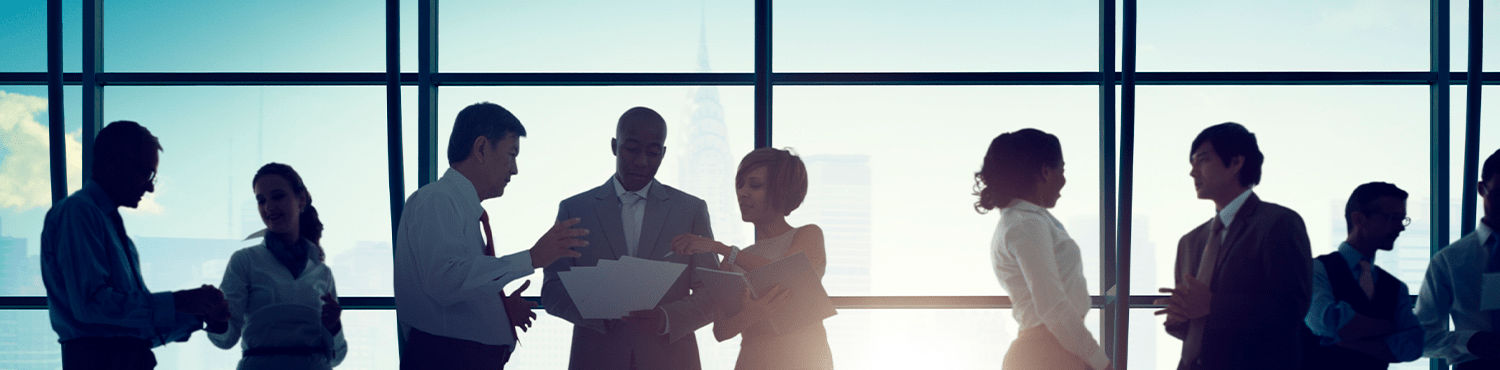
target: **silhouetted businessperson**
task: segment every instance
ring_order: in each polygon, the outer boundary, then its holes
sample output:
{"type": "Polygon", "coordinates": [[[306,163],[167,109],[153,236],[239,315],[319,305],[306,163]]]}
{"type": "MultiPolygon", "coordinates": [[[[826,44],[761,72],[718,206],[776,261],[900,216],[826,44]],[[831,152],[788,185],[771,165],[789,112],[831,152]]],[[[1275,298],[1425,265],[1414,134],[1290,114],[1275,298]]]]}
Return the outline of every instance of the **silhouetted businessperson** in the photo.
{"type": "Polygon", "coordinates": [[[1156,301],[1168,307],[1156,313],[1167,315],[1165,326],[1168,333],[1184,341],[1178,369],[1282,369],[1299,367],[1301,363],[1303,320],[1309,308],[1312,269],[1310,244],[1302,218],[1295,211],[1259,199],[1250,188],[1259,183],[1264,158],[1253,134],[1237,123],[1224,123],[1204,129],[1195,139],[1190,149],[1191,173],[1198,198],[1212,200],[1216,208],[1215,216],[1183,236],[1179,242],[1175,265],[1176,287],[1161,289],[1172,296],[1156,301]]]}
{"type": "Polygon", "coordinates": [[[576,237],[587,234],[588,230],[571,228],[578,220],[560,220],[528,250],[497,257],[486,211],[480,201],[502,196],[513,175],[518,174],[519,140],[526,130],[512,113],[496,104],[485,102],[468,106],[457,114],[447,153],[451,168],[438,180],[421,187],[407,199],[397,231],[395,254],[395,296],[398,318],[407,338],[401,360],[401,369],[501,369],[509,359],[517,339],[514,327],[529,328],[533,304],[517,296],[530,283],[524,284],[508,297],[502,290],[507,283],[528,275],[558,258],[580,255],[569,248],[587,244],[576,237]]]}
{"type": "Polygon", "coordinates": [[[1334,252],[1318,257],[1314,263],[1312,306],[1304,319],[1309,330],[1304,355],[1304,369],[1386,369],[1390,363],[1413,361],[1422,355],[1423,332],[1413,311],[1414,300],[1410,297],[1405,283],[1373,264],[1377,251],[1393,250],[1395,241],[1410,220],[1406,215],[1408,193],[1389,183],[1374,182],[1359,185],[1350,196],[1344,211],[1349,236],[1334,252]]]}
{"type": "MultiPolygon", "coordinates": [[[[63,369],[153,369],[156,363],[152,348],[171,342],[183,342],[206,323],[223,323],[229,319],[229,311],[221,291],[209,285],[190,290],[151,293],[142,278],[140,261],[136,246],[127,235],[118,207],[136,208],[146,192],[153,192],[161,144],[147,129],[133,121],[115,121],[100,130],[93,144],[92,176],[81,189],[55,203],[47,212],[41,236],[41,275],[47,294],[48,312],[61,346],[63,369]]],[[[191,268],[167,265],[158,268],[191,268]]]]}
{"type": "Polygon", "coordinates": [[[1483,305],[1483,296],[1500,291],[1500,287],[1485,285],[1486,275],[1500,273],[1500,235],[1495,232],[1500,226],[1500,150],[1496,150],[1484,161],[1476,191],[1482,200],[1483,217],[1475,230],[1439,251],[1430,261],[1418,298],[1416,313],[1426,334],[1424,353],[1428,357],[1445,359],[1453,363],[1455,370],[1500,369],[1500,308],[1483,305]],[[1451,318],[1452,328],[1447,325],[1451,318]]]}
{"type": "Polygon", "coordinates": [[[616,159],[616,172],[601,185],[561,201],[556,219],[582,218],[578,226],[595,231],[586,236],[589,246],[577,249],[583,256],[559,259],[545,269],[545,280],[541,298],[547,312],[574,324],[569,369],[701,369],[694,332],[710,323],[708,295],[690,290],[692,266],[713,267],[717,263],[712,254],[702,253],[689,257],[672,253],[671,243],[675,236],[686,233],[712,238],[708,210],[703,200],[658,182],[654,178],[666,150],[667,126],[659,114],[647,108],[635,106],[619,117],[610,148],[616,159]],[[656,309],[636,311],[622,319],[583,319],[557,274],[577,266],[594,266],[601,260],[615,260],[623,256],[680,263],[690,266],[670,288],[656,309]]]}

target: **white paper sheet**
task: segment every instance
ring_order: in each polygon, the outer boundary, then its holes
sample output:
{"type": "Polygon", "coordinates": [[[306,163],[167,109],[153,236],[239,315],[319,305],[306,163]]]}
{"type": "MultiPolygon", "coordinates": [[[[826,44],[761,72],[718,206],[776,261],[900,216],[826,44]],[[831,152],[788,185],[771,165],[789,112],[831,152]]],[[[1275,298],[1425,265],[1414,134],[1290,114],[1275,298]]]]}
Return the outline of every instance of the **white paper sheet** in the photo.
{"type": "Polygon", "coordinates": [[[683,264],[643,259],[627,256],[617,260],[600,260],[596,266],[578,267],[558,274],[583,318],[590,319],[616,319],[626,316],[630,311],[653,309],[687,267],[683,264]]]}

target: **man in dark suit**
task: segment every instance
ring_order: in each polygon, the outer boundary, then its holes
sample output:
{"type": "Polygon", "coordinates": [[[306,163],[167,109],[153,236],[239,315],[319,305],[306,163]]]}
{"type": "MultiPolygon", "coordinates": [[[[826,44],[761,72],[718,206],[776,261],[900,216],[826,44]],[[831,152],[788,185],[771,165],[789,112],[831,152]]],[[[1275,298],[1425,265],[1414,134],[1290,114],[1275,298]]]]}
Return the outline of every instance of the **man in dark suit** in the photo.
{"type": "Polygon", "coordinates": [[[1312,270],[1310,244],[1303,220],[1296,212],[1276,204],[1261,201],[1250,189],[1259,183],[1264,157],[1258,148],[1255,136],[1240,124],[1229,122],[1207,128],[1193,141],[1190,154],[1191,172],[1198,198],[1212,200],[1216,208],[1216,216],[1180,238],[1175,266],[1176,287],[1160,289],[1171,296],[1156,302],[1168,306],[1156,314],[1167,314],[1165,326],[1168,333],[1184,341],[1179,369],[1261,369],[1292,368],[1300,366],[1303,319],[1309,308],[1312,270]]]}
{"type": "Polygon", "coordinates": [[[604,184],[561,201],[558,219],[581,218],[578,227],[596,231],[584,237],[588,245],[577,250],[582,256],[559,259],[546,268],[541,300],[548,313],[571,322],[574,326],[569,369],[674,369],[695,370],[701,368],[694,331],[708,324],[710,309],[707,295],[689,289],[693,268],[688,268],[669,289],[655,309],[635,311],[620,319],[584,319],[557,273],[577,267],[594,266],[601,260],[616,260],[623,256],[709,267],[717,265],[712,253],[687,256],[672,254],[671,242],[675,236],[690,233],[712,239],[708,210],[703,200],[656,181],[654,177],[664,156],[667,127],[662,117],[650,108],[636,107],[625,112],[618,120],[615,138],[611,140],[611,148],[616,160],[616,171],[604,184]]]}

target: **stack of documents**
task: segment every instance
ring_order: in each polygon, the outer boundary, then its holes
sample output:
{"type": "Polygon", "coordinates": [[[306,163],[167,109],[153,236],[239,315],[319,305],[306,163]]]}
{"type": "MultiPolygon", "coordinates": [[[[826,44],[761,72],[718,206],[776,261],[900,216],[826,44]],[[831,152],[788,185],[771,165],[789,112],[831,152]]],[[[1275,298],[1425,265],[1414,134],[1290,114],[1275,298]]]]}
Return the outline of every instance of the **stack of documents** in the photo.
{"type": "Polygon", "coordinates": [[[630,311],[653,309],[686,268],[684,264],[643,259],[624,255],[620,260],[599,260],[595,267],[574,267],[569,271],[558,272],[558,276],[584,319],[616,319],[626,316],[630,311]]]}
{"type": "Polygon", "coordinates": [[[782,289],[791,291],[791,297],[779,313],[770,320],[769,325],[777,335],[789,332],[805,325],[821,321],[836,314],[832,303],[805,253],[800,252],[771,263],[745,274],[715,270],[701,267],[697,268],[697,276],[704,282],[705,287],[717,308],[729,315],[737,314],[742,308],[742,301],[745,290],[750,287],[752,298],[759,300],[773,287],[779,285],[782,289]]]}

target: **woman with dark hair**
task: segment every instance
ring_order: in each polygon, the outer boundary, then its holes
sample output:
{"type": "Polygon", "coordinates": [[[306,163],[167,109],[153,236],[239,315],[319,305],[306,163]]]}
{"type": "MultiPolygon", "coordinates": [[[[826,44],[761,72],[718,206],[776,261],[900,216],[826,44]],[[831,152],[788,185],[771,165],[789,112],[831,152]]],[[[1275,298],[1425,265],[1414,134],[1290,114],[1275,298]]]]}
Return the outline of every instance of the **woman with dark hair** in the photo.
{"type": "MultiPolygon", "coordinates": [[[[724,259],[719,268],[724,271],[749,272],[775,261],[799,253],[805,253],[819,277],[823,276],[827,264],[822,229],[813,224],[793,228],[785,218],[803,202],[808,188],[806,167],[797,156],[786,150],[759,148],[746,155],[740,164],[736,176],[737,197],[743,221],[756,225],[756,243],[743,249],[696,235],[682,234],[673,240],[673,252],[682,255],[708,252],[723,255],[724,259]]],[[[833,363],[826,331],[821,322],[813,323],[778,334],[771,329],[768,322],[786,303],[792,292],[774,286],[766,295],[757,300],[751,298],[748,289],[744,295],[742,311],[731,316],[717,311],[714,316],[714,333],[719,342],[742,335],[741,350],[734,367],[739,370],[758,369],[832,369],[833,363]]]]}
{"type": "Polygon", "coordinates": [[[243,338],[243,356],[239,364],[239,369],[330,369],[341,362],[347,350],[340,319],[341,310],[331,270],[324,264],[325,254],[319,243],[323,228],[305,184],[295,170],[285,164],[269,163],[259,169],[252,181],[260,215],[267,228],[255,234],[262,236],[262,243],[236,251],[230,259],[221,286],[230,307],[231,318],[227,324],[212,325],[207,329],[211,341],[220,348],[229,349],[243,338]]]}
{"type": "Polygon", "coordinates": [[[1003,368],[1007,370],[1030,369],[1110,369],[1109,360],[1084,325],[1083,319],[1091,307],[1083,274],[1079,248],[1056,218],[1047,210],[1054,207],[1066,182],[1060,142],[1054,135],[1029,128],[1000,135],[991,142],[980,172],[975,174],[976,211],[982,214],[998,208],[1002,214],[992,240],[992,261],[995,272],[1003,288],[1010,294],[1014,307],[1013,315],[1022,329],[1004,357],[1003,368]]]}

